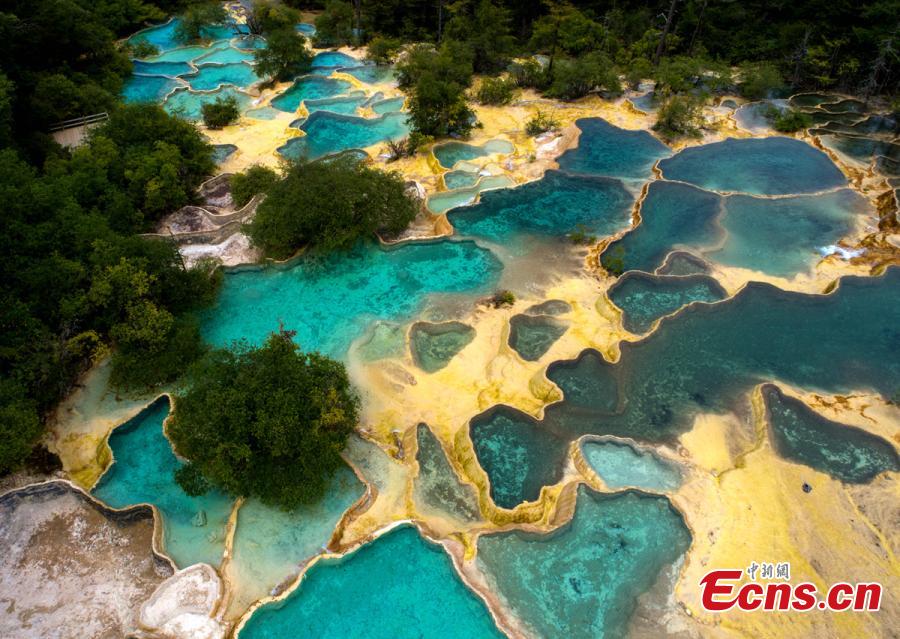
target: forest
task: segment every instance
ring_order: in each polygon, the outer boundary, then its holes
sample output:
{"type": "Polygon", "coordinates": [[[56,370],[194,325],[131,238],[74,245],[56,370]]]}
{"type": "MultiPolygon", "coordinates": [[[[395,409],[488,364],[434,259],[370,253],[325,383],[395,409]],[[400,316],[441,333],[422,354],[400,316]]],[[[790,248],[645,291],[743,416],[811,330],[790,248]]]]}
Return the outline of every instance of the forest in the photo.
{"type": "MultiPolygon", "coordinates": [[[[125,390],[169,383],[206,352],[196,318],[197,311],[213,302],[221,273],[213,265],[187,270],[173,244],[141,238],[164,215],[194,200],[196,187],[213,172],[212,149],[198,128],[151,105],[122,105],[120,94],[134,55],[122,38],[142,27],[187,11],[185,39],[200,37],[203,23],[222,19],[221,6],[176,0],[10,0],[0,11],[0,195],[3,203],[0,278],[0,475],[21,466],[40,437],[45,420],[86,370],[112,353],[114,384],[125,390]],[[111,117],[82,147],[70,152],[55,144],[47,131],[59,121],[106,111],[111,117]]],[[[332,0],[325,3],[284,1],[299,11],[315,11],[316,46],[367,45],[370,60],[397,62],[400,85],[408,93],[413,137],[398,153],[410,153],[425,140],[450,135],[465,135],[474,124],[470,102],[504,104],[522,88],[533,88],[554,99],[571,100],[596,91],[614,94],[649,77],[667,99],[657,127],[665,136],[689,133],[697,98],[737,82],[745,96],[819,88],[894,100],[898,89],[896,40],[900,16],[899,0],[778,2],[715,0],[610,1],[472,0],[332,0]]],[[[252,8],[273,47],[257,61],[265,75],[284,78],[303,71],[310,55],[283,19],[273,19],[272,2],[256,2],[252,8]]],[[[278,254],[314,236],[298,222],[293,238],[266,237],[278,254]]],[[[368,233],[374,223],[346,202],[347,219],[368,233]]],[[[322,245],[348,246],[349,241],[315,238],[322,245]]],[[[385,192],[399,199],[399,185],[386,185],[385,192]]],[[[548,123],[534,122],[528,128],[539,133],[548,123]]],[[[279,188],[289,194],[291,180],[279,188]]]]}

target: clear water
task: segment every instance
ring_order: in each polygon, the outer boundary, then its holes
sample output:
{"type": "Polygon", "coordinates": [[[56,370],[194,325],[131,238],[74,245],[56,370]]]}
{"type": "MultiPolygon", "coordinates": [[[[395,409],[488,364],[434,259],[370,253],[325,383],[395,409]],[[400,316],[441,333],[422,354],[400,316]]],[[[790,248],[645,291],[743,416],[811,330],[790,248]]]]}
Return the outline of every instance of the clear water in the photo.
{"type": "Polygon", "coordinates": [[[565,152],[558,160],[560,169],[569,172],[625,178],[649,178],[654,162],[672,154],[669,148],[646,131],[630,131],[613,126],[601,118],[579,119],[576,123],[581,132],[577,148],[565,152]]]}
{"type": "Polygon", "coordinates": [[[426,515],[433,514],[467,523],[475,522],[481,519],[476,491],[473,487],[460,481],[446,457],[440,443],[425,424],[419,424],[417,431],[418,448],[416,457],[419,468],[419,474],[415,481],[413,496],[418,511],[426,515]]]}
{"type": "Polygon", "coordinates": [[[527,361],[538,361],[550,348],[568,329],[568,323],[550,316],[538,315],[515,315],[510,320],[509,346],[527,361]]]}
{"type": "Polygon", "coordinates": [[[279,153],[290,159],[305,158],[312,160],[328,155],[351,149],[362,149],[381,142],[402,139],[408,135],[407,116],[402,113],[390,113],[377,118],[362,118],[321,111],[311,114],[299,128],[305,132],[305,136],[290,139],[286,144],[278,149],[279,153]]]}
{"type": "MultiPolygon", "coordinates": [[[[467,206],[475,202],[478,198],[479,194],[485,191],[510,187],[515,183],[505,175],[493,176],[478,178],[476,173],[477,182],[474,186],[455,189],[450,191],[440,192],[429,197],[427,201],[428,208],[434,213],[439,214],[458,207],[467,206]]],[[[464,173],[462,170],[455,173],[464,173]]]]}
{"type": "Polygon", "coordinates": [[[248,499],[239,510],[232,557],[228,570],[229,578],[238,585],[229,606],[235,610],[244,611],[255,601],[269,594],[272,589],[296,577],[302,564],[311,558],[322,553],[344,512],[364,495],[365,487],[348,466],[342,466],[330,481],[323,498],[317,503],[288,512],[265,505],[256,499],[248,499]]]}
{"type": "Polygon", "coordinates": [[[784,395],[774,385],[766,385],[763,390],[770,426],[770,435],[776,451],[785,458],[814,468],[847,483],[865,483],[884,471],[900,471],[900,460],[894,447],[883,439],[856,428],[829,420],[816,413],[799,400],[784,395]]]}
{"type": "Polygon", "coordinates": [[[204,64],[199,67],[197,72],[185,75],[181,78],[188,82],[192,89],[199,91],[207,91],[215,89],[222,85],[232,85],[243,88],[248,87],[261,79],[254,72],[252,66],[242,63],[220,65],[216,64],[204,64]]]}
{"type": "Polygon", "coordinates": [[[511,143],[503,140],[491,140],[480,146],[473,145],[455,141],[440,144],[434,147],[433,153],[437,160],[444,168],[451,169],[459,162],[472,160],[494,154],[505,154],[512,153],[515,149],[511,143]]]}
{"type": "Polygon", "coordinates": [[[417,366],[426,372],[433,373],[447,366],[454,356],[458,353],[475,338],[475,329],[463,323],[454,321],[437,324],[422,322],[414,323],[410,330],[410,347],[413,358],[417,366]]]}
{"type": "Polygon", "coordinates": [[[867,164],[871,162],[875,156],[883,156],[895,161],[900,160],[900,145],[876,138],[869,138],[846,135],[835,134],[833,135],[822,135],[818,137],[825,147],[853,160],[867,164]]]}
{"type": "Polygon", "coordinates": [[[690,253],[682,251],[675,251],[668,255],[664,264],[655,271],[658,275],[666,275],[679,276],[699,274],[706,274],[710,272],[709,265],[702,259],[690,253]]]}
{"type": "Polygon", "coordinates": [[[128,38],[128,43],[134,45],[140,42],[147,42],[151,44],[161,51],[166,51],[177,47],[182,44],[176,37],[177,30],[180,23],[180,19],[174,18],[163,24],[154,26],[143,30],[128,38]]]}
{"type": "Polygon", "coordinates": [[[672,249],[681,246],[704,246],[713,244],[721,238],[722,230],[715,224],[722,204],[722,198],[715,194],[680,183],[657,181],[651,184],[641,207],[641,223],[619,239],[610,244],[601,257],[604,267],[615,272],[638,270],[650,272],[663,263],[666,256],[672,249]]]}
{"type": "Polygon", "coordinates": [[[227,273],[217,304],[206,316],[203,328],[205,337],[214,344],[221,345],[242,338],[258,344],[283,321],[286,329],[298,331],[296,341],[305,349],[318,351],[342,359],[352,341],[363,335],[368,325],[377,319],[395,321],[407,320],[424,306],[430,295],[446,293],[476,296],[492,289],[499,277],[502,266],[492,254],[471,242],[457,241],[440,241],[433,243],[417,243],[386,250],[374,244],[362,244],[351,251],[315,258],[305,258],[288,268],[271,268],[227,273]]]}
{"type": "Polygon", "coordinates": [[[309,23],[300,23],[295,25],[295,29],[299,32],[305,35],[313,35],[316,33],[316,29],[314,25],[309,23]]]}
{"type": "Polygon", "coordinates": [[[776,199],[763,199],[744,196],[727,197],[722,223],[728,234],[728,240],[722,250],[711,253],[707,256],[722,264],[751,269],[778,276],[787,277],[809,271],[820,258],[818,248],[833,244],[853,230],[855,218],[870,211],[866,199],[849,189],[839,191],[815,196],[804,196],[776,199]]]}
{"type": "Polygon", "coordinates": [[[425,541],[412,527],[401,527],[382,536],[343,559],[321,561],[310,569],[297,590],[283,601],[262,607],[249,619],[240,634],[241,639],[292,639],[296,637],[309,637],[341,639],[365,635],[369,639],[438,639],[446,637],[450,628],[455,639],[502,639],[483,603],[463,585],[456,575],[449,558],[440,547],[425,541]]]}
{"type": "Polygon", "coordinates": [[[245,114],[248,117],[261,120],[273,120],[282,112],[269,106],[257,108],[248,110],[245,114]]]}
{"type": "Polygon", "coordinates": [[[777,109],[782,112],[788,108],[785,100],[774,100],[770,101],[754,102],[743,105],[736,110],[733,117],[740,128],[755,134],[761,134],[773,131],[773,121],[767,115],[769,109],[774,106],[777,109]]]}
{"type": "Polygon", "coordinates": [[[237,146],[232,144],[220,144],[213,146],[213,158],[216,164],[221,164],[237,150],[237,146]]]}
{"type": "Polygon", "coordinates": [[[377,361],[382,359],[402,357],[407,352],[407,345],[406,341],[407,331],[406,327],[393,322],[375,321],[362,339],[355,346],[355,354],[364,361],[368,362],[377,361]]]}
{"type": "Polygon", "coordinates": [[[819,105],[819,108],[830,113],[851,113],[860,114],[865,112],[866,108],[865,103],[856,99],[849,98],[832,102],[830,101],[819,105]]]}
{"type": "Polygon", "coordinates": [[[611,234],[628,225],[633,198],[619,181],[603,178],[573,176],[557,171],[548,171],[543,179],[508,190],[501,190],[483,194],[477,205],[455,209],[448,216],[459,235],[487,238],[496,243],[506,243],[515,236],[523,234],[562,237],[581,227],[599,236],[611,234]]]}
{"type": "Polygon", "coordinates": [[[218,98],[235,97],[239,110],[244,111],[251,102],[251,96],[233,87],[227,87],[209,92],[199,93],[186,89],[179,89],[172,93],[165,101],[163,105],[167,112],[177,115],[189,120],[199,121],[202,116],[202,104],[215,102],[218,98]]]}
{"type": "Polygon", "coordinates": [[[783,137],[771,137],[759,139],[731,139],[706,145],[688,148],[660,162],[660,168],[667,179],[685,181],[709,190],[766,195],[811,193],[847,185],[846,178],[823,152],[802,141],[783,137]]]}
{"type": "Polygon", "coordinates": [[[648,331],[656,320],[672,313],[692,302],[716,302],[727,297],[726,291],[713,279],[705,275],[694,275],[678,277],[652,275],[637,271],[631,271],[622,276],[608,291],[609,299],[623,311],[623,325],[627,331],[637,334],[642,334],[648,331]]]}
{"type": "Polygon", "coordinates": [[[291,87],[271,101],[271,106],[279,110],[294,113],[299,107],[304,100],[316,100],[336,96],[347,92],[351,87],[349,82],[316,75],[310,75],[299,78],[291,87]]]}
{"type": "Polygon", "coordinates": [[[309,100],[305,101],[305,106],[308,112],[325,111],[347,115],[355,115],[358,109],[366,100],[365,94],[360,92],[352,95],[321,99],[322,100],[309,100]]]}
{"type": "Polygon", "coordinates": [[[371,108],[377,114],[382,115],[388,113],[397,112],[401,111],[405,103],[405,98],[401,97],[391,98],[372,103],[371,108]]]}
{"type": "Polygon", "coordinates": [[[251,51],[266,48],[267,44],[266,40],[261,36],[256,36],[248,35],[232,39],[232,45],[237,48],[251,51]]]}
{"type": "Polygon", "coordinates": [[[495,490],[511,504],[522,494],[533,500],[542,485],[556,481],[570,440],[584,434],[610,434],[650,441],[671,441],[690,426],[695,415],[744,409],[743,397],[755,384],[776,380],[818,392],[838,395],[868,389],[889,398],[900,386],[900,294],[900,268],[892,268],[879,278],[844,277],[834,294],[826,296],[786,292],[766,284],[750,282],[737,296],[714,305],[695,305],[682,310],[639,343],[624,343],[618,364],[609,364],[593,351],[587,351],[574,361],[551,364],[547,376],[562,389],[565,401],[549,406],[541,423],[510,408],[491,409],[471,421],[471,431],[476,453],[495,490]],[[492,425],[501,416],[507,424],[492,425]]]}
{"type": "Polygon", "coordinates": [[[650,272],[662,265],[668,253],[680,247],[690,247],[704,252],[706,257],[722,264],[755,270],[777,276],[788,277],[809,271],[820,258],[818,247],[833,244],[853,229],[856,217],[871,212],[866,200],[847,188],[819,195],[770,198],[735,195],[724,197],[680,183],[664,181],[652,182],[642,204],[640,224],[606,249],[601,259],[604,266],[613,272],[638,270],[650,272]]]}
{"type": "Polygon", "coordinates": [[[652,586],[661,571],[685,553],[690,544],[690,535],[682,519],[664,498],[630,492],[604,497],[581,486],[578,494],[576,510],[571,522],[558,531],[549,535],[515,532],[479,536],[477,563],[517,617],[532,628],[536,636],[551,638],[563,637],[595,639],[624,637],[637,597],[652,586]]]}
{"type": "Polygon", "coordinates": [[[512,508],[523,502],[537,500],[544,485],[554,484],[562,478],[562,467],[566,458],[567,442],[561,437],[538,424],[533,418],[515,410],[499,407],[473,418],[470,424],[470,434],[479,464],[486,472],[490,481],[490,494],[497,507],[512,508]]]}
{"type": "Polygon", "coordinates": [[[324,51],[315,55],[312,62],[312,69],[336,69],[342,67],[353,67],[364,66],[363,62],[347,54],[337,51],[324,51]]]}
{"type": "Polygon", "coordinates": [[[379,84],[393,81],[395,72],[393,66],[385,66],[367,65],[339,69],[340,72],[349,74],[362,82],[369,84],[379,84]]]}
{"type": "Polygon", "coordinates": [[[182,85],[174,79],[158,76],[133,75],[125,81],[122,94],[124,102],[131,103],[150,102],[157,103],[176,88],[182,85]]]}
{"type": "Polygon", "coordinates": [[[183,464],[174,455],[170,444],[163,434],[163,422],[169,411],[169,401],[163,397],[131,420],[115,429],[108,440],[115,460],[93,490],[93,495],[114,508],[121,508],[140,503],[151,503],[159,509],[163,526],[163,548],[180,568],[202,561],[218,567],[224,550],[227,521],[232,508],[233,500],[220,492],[212,491],[200,497],[191,497],[185,494],[175,481],[173,472],[183,464]]]}
{"type": "Polygon", "coordinates": [[[186,73],[190,73],[193,69],[187,62],[148,62],[140,60],[133,60],[133,73],[141,75],[156,75],[173,77],[181,75],[186,73]]]}
{"type": "Polygon", "coordinates": [[[226,47],[228,48],[219,49],[207,55],[201,57],[195,61],[198,64],[224,64],[251,63],[255,60],[252,52],[246,51],[242,51],[233,47],[226,47]]]}
{"type": "Polygon", "coordinates": [[[681,473],[675,465],[662,459],[649,451],[640,451],[627,444],[608,441],[585,441],[581,447],[585,459],[610,489],[635,488],[652,491],[665,492],[676,490],[681,483],[681,473]]]}
{"type": "Polygon", "coordinates": [[[841,99],[837,96],[819,93],[802,93],[792,96],[789,100],[792,107],[802,108],[815,107],[827,103],[832,103],[841,99]]]}
{"type": "Polygon", "coordinates": [[[445,173],[443,177],[445,186],[449,189],[458,189],[473,186],[480,178],[480,173],[458,170],[445,173]]]}
{"type": "Polygon", "coordinates": [[[526,313],[536,315],[562,315],[571,312],[572,308],[570,304],[562,300],[552,300],[552,299],[532,306],[526,309],[526,313]]]}
{"type": "Polygon", "coordinates": [[[658,109],[659,103],[655,95],[652,91],[633,98],[628,98],[628,101],[637,109],[645,113],[653,113],[658,109]]]}
{"type": "Polygon", "coordinates": [[[148,59],[149,62],[188,62],[205,55],[227,48],[222,42],[217,45],[208,46],[200,45],[195,45],[176,48],[165,52],[155,57],[148,59]]]}

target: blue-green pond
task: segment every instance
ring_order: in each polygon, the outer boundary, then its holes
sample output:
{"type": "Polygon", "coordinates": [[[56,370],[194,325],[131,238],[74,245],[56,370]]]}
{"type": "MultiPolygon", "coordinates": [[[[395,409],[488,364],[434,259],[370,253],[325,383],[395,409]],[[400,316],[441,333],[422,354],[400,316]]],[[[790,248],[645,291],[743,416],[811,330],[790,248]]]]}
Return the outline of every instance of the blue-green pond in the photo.
{"type": "Polygon", "coordinates": [[[383,249],[373,244],[365,243],[350,251],[317,258],[303,258],[290,268],[271,268],[227,273],[216,307],[206,315],[203,327],[205,337],[214,344],[226,344],[241,337],[258,344],[283,321],[285,328],[297,331],[297,341],[304,349],[317,350],[335,357],[343,357],[352,341],[362,336],[367,325],[377,319],[397,321],[410,318],[423,307],[430,295],[461,294],[476,296],[490,290],[500,277],[501,264],[490,252],[466,241],[440,241],[406,245],[391,249],[383,249]]]}
{"type": "Polygon", "coordinates": [[[362,149],[380,142],[403,139],[408,133],[407,116],[403,113],[389,113],[377,118],[362,118],[324,111],[315,111],[299,127],[306,135],[290,139],[286,144],[278,149],[279,153],[290,159],[305,158],[311,160],[350,149],[362,149]]]}
{"type": "Polygon", "coordinates": [[[776,451],[785,458],[814,468],[847,483],[861,483],[870,481],[877,475],[885,471],[900,471],[900,458],[892,445],[883,439],[859,429],[829,420],[816,413],[798,399],[784,395],[775,385],[767,384],[762,391],[766,407],[772,442],[776,451]]]}
{"type": "Polygon", "coordinates": [[[630,271],[621,277],[608,291],[609,299],[623,311],[623,324],[625,329],[636,334],[646,333],[656,320],[672,313],[691,302],[716,302],[727,297],[726,291],[713,279],[705,275],[671,276],[652,275],[638,271],[630,271]]]}
{"type": "Polygon", "coordinates": [[[661,458],[652,452],[639,450],[629,444],[612,441],[595,441],[589,440],[582,443],[581,449],[585,459],[609,489],[634,488],[651,491],[664,492],[676,490],[681,482],[681,473],[674,464],[661,458]]]}
{"type": "Polygon", "coordinates": [[[604,496],[581,486],[573,519],[556,532],[544,535],[516,531],[482,536],[478,539],[477,565],[515,616],[529,627],[535,636],[549,638],[616,639],[623,636],[638,596],[652,587],[662,570],[680,558],[690,546],[690,534],[682,519],[665,498],[630,492],[604,496]]]}
{"type": "Polygon", "coordinates": [[[387,533],[344,558],[324,560],[310,568],[297,589],[282,601],[264,606],[249,619],[240,633],[241,639],[293,639],[297,637],[315,637],[321,639],[342,639],[364,635],[369,639],[439,639],[448,636],[448,629],[457,639],[479,639],[502,638],[484,604],[458,578],[449,558],[441,548],[423,539],[413,527],[404,526],[387,533]]]}
{"type": "Polygon", "coordinates": [[[108,440],[115,460],[92,491],[93,495],[114,508],[121,508],[141,503],[153,504],[158,510],[162,519],[164,549],[180,568],[202,561],[218,567],[224,553],[227,522],[234,500],[216,490],[199,497],[189,497],[175,482],[174,473],[182,464],[175,455],[163,432],[163,422],[169,411],[169,399],[161,398],[133,419],[115,429],[108,440]]]}

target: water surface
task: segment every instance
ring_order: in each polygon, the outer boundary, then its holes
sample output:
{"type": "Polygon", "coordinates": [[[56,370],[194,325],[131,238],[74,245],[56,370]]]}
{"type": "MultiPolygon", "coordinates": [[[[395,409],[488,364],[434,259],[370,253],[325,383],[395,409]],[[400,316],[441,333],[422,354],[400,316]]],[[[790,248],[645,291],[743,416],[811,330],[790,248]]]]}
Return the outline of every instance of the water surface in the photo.
{"type": "Polygon", "coordinates": [[[285,329],[297,331],[297,343],[304,349],[317,350],[334,357],[343,357],[352,341],[362,335],[369,324],[377,319],[397,321],[410,318],[424,306],[428,297],[434,294],[449,293],[476,296],[490,290],[499,278],[502,266],[490,252],[466,241],[440,241],[405,245],[387,251],[372,243],[363,243],[350,251],[301,260],[289,268],[272,268],[227,273],[216,306],[206,315],[203,327],[205,338],[219,346],[243,337],[258,344],[283,321],[285,329]]]}
{"type": "Polygon", "coordinates": [[[776,451],[785,458],[814,468],[847,483],[862,483],[870,481],[877,475],[885,471],[900,471],[900,458],[892,445],[883,439],[859,429],[826,419],[795,398],[784,395],[776,386],[769,384],[762,389],[769,420],[771,438],[776,451]]]}
{"type": "Polygon", "coordinates": [[[234,503],[231,498],[216,490],[199,497],[189,497],[175,481],[174,473],[183,464],[174,454],[170,444],[163,433],[163,422],[169,412],[169,400],[162,397],[133,419],[115,429],[109,439],[114,458],[113,463],[92,491],[93,495],[114,508],[122,508],[141,503],[156,505],[161,515],[163,530],[163,548],[180,569],[201,561],[218,567],[223,555],[227,521],[234,503]]]}
{"type": "Polygon", "coordinates": [[[342,559],[321,561],[310,569],[297,589],[284,600],[261,608],[250,618],[239,635],[243,639],[293,639],[297,637],[314,637],[322,639],[341,639],[364,636],[370,639],[440,639],[448,636],[448,629],[452,629],[452,636],[461,639],[503,639],[483,603],[459,581],[449,558],[440,547],[425,541],[412,527],[401,527],[386,534],[342,559]]]}
{"type": "Polygon", "coordinates": [[[653,585],[661,571],[685,553],[690,545],[690,534],[682,519],[665,498],[629,492],[611,496],[597,494],[584,487],[579,487],[574,519],[559,530],[548,535],[518,532],[484,535],[478,538],[477,563],[517,618],[526,623],[538,637],[565,637],[594,639],[623,637],[638,596],[653,585]]]}

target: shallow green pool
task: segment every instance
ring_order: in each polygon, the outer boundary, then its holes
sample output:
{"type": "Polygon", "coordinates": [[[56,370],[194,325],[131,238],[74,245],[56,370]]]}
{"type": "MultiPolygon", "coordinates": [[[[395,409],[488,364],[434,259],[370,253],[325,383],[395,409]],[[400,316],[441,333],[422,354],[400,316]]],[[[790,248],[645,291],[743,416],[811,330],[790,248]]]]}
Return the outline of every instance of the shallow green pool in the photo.
{"type": "Polygon", "coordinates": [[[546,535],[518,532],[483,535],[478,540],[477,564],[516,617],[527,625],[536,636],[550,638],[616,639],[625,636],[626,627],[639,595],[651,587],[661,571],[685,553],[690,544],[690,534],[682,519],[665,498],[630,492],[611,496],[598,494],[581,486],[573,520],[556,532],[546,535]]]}
{"type": "Polygon", "coordinates": [[[376,319],[395,320],[407,319],[422,308],[430,295],[449,294],[479,295],[491,289],[498,279],[502,267],[494,255],[470,241],[440,241],[406,245],[387,250],[367,242],[350,251],[316,258],[305,258],[289,268],[272,268],[228,273],[216,306],[205,316],[203,330],[207,339],[216,344],[224,344],[243,337],[258,344],[283,321],[286,329],[297,330],[297,342],[306,350],[317,350],[335,357],[344,357],[351,342],[362,335],[368,325],[376,319]]]}
{"type": "Polygon", "coordinates": [[[169,411],[169,401],[163,397],[129,422],[118,427],[110,436],[109,443],[115,460],[91,493],[112,507],[121,508],[140,503],[154,504],[162,515],[164,549],[181,568],[203,561],[217,567],[221,561],[225,545],[226,525],[234,500],[216,490],[199,497],[189,497],[174,480],[174,473],[182,464],[173,453],[170,443],[163,434],[163,422],[169,411]]]}
{"type": "Polygon", "coordinates": [[[412,527],[401,527],[386,534],[343,559],[321,561],[310,569],[297,589],[283,601],[260,608],[248,621],[239,636],[243,639],[293,639],[297,637],[316,637],[322,639],[341,639],[364,636],[368,639],[440,639],[450,636],[460,639],[477,639],[502,638],[485,606],[456,576],[450,560],[441,548],[426,541],[412,527]]]}

